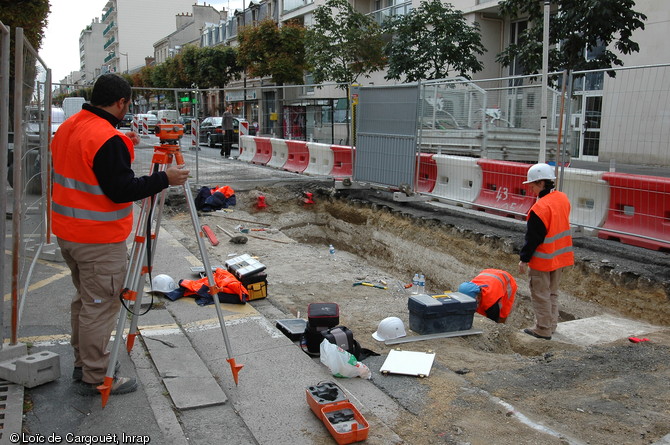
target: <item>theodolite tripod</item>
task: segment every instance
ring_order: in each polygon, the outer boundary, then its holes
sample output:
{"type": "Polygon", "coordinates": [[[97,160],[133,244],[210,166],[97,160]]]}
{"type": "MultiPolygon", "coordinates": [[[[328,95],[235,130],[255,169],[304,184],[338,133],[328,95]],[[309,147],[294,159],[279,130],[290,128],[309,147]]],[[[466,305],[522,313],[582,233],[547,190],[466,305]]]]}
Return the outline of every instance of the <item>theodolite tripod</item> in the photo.
{"type": "MultiPolygon", "coordinates": [[[[114,341],[110,353],[110,359],[104,383],[97,387],[102,396],[102,406],[106,406],[111,390],[117,361],[128,311],[132,316],[126,346],[129,353],[132,349],[138,330],[138,320],[146,277],[151,272],[165,198],[167,189],[163,189],[158,200],[155,195],[143,199],[138,219],[123,288],[121,293],[122,305],[118,319],[114,341]],[[132,301],[132,308],[127,307],[132,301]]],[[[225,322],[218,298],[219,289],[214,279],[204,240],[205,235],[201,229],[194,201],[187,181],[182,187],[188,206],[202,261],[208,282],[209,292],[213,297],[223,336],[229,362],[235,383],[238,384],[238,374],[243,365],[236,364],[225,326],[225,322]]],[[[183,165],[184,161],[181,152],[179,142],[183,134],[183,126],[176,124],[157,124],[155,134],[159,137],[160,145],[155,145],[150,172],[164,171],[175,161],[175,165],[183,165]]]]}

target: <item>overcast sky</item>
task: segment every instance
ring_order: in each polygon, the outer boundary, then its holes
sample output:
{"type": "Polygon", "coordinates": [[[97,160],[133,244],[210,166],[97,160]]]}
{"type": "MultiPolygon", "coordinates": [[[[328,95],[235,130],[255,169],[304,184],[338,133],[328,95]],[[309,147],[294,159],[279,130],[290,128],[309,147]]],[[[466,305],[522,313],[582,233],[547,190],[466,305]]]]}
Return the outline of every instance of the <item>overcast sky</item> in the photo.
{"type": "MultiPolygon", "coordinates": [[[[79,53],[79,37],[82,30],[92,22],[95,17],[101,17],[103,8],[109,0],[87,0],[83,1],[71,0],[49,0],[51,12],[48,17],[48,24],[39,54],[41,58],[52,71],[52,81],[57,82],[73,71],[78,71],[80,66],[79,53]]],[[[209,4],[219,11],[223,8],[241,9],[243,0],[217,1],[206,1],[198,0],[197,4],[209,4]]],[[[160,6],[160,0],[138,0],[136,1],[154,2],[160,6]]]]}

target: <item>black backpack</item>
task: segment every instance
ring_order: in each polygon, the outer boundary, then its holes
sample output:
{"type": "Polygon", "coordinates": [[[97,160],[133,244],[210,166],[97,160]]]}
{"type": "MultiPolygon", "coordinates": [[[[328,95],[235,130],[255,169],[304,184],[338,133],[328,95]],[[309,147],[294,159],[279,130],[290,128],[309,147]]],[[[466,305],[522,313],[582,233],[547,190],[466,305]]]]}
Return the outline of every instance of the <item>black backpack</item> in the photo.
{"type": "Polygon", "coordinates": [[[357,360],[361,361],[361,346],[353,337],[353,332],[345,326],[336,326],[331,328],[321,331],[322,337],[326,339],[331,343],[336,345],[355,356],[357,360]]]}

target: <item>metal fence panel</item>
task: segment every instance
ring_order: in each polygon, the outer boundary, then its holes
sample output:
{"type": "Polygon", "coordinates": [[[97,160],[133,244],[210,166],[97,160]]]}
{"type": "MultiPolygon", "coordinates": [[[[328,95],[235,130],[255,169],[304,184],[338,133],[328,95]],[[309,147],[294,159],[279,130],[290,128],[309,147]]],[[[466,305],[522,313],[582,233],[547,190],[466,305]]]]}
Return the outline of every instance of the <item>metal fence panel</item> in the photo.
{"type": "Polygon", "coordinates": [[[13,119],[14,141],[12,153],[13,158],[11,179],[13,204],[12,223],[13,246],[12,253],[12,297],[18,304],[12,306],[12,343],[16,342],[21,313],[28,294],[28,286],[31,281],[34,264],[38,259],[47,240],[48,226],[48,208],[50,165],[48,149],[51,133],[51,95],[50,72],[35,50],[24,37],[23,28],[15,28],[15,69],[13,99],[13,119]]]}
{"type": "MultiPolygon", "coordinates": [[[[6,180],[7,174],[7,155],[9,147],[10,120],[9,113],[9,94],[10,40],[10,30],[0,21],[0,216],[0,236],[3,241],[2,246],[4,250],[5,245],[7,226],[5,217],[7,209],[8,197],[7,184],[6,180]]],[[[5,260],[6,256],[3,251],[0,257],[0,294],[4,299],[5,291],[5,260]]],[[[4,343],[4,305],[0,305],[0,343],[4,343]]]]}
{"type": "Polygon", "coordinates": [[[387,87],[359,87],[359,103],[357,108],[356,157],[353,174],[354,180],[398,187],[404,185],[414,189],[417,154],[417,126],[419,99],[419,87],[416,83],[410,85],[387,87]]]}

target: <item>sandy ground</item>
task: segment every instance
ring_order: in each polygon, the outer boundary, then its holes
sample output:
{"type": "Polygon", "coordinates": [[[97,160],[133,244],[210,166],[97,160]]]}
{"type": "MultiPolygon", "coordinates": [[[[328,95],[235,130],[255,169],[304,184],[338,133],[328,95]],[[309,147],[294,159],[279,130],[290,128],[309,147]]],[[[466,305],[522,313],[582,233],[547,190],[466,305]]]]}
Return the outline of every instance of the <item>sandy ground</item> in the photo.
{"type": "MultiPolygon", "coordinates": [[[[212,264],[222,263],[231,256],[249,252],[267,266],[270,302],[289,317],[305,317],[309,302],[337,302],[340,307],[340,323],[350,328],[361,345],[382,355],[364,360],[373,372],[372,384],[378,385],[405,409],[403,418],[392,428],[409,444],[548,444],[571,443],[610,444],[614,443],[651,444],[670,434],[670,343],[668,291],[668,269],[663,254],[637,254],[641,257],[623,265],[607,253],[590,248],[593,239],[575,237],[578,263],[564,275],[561,300],[561,322],[603,314],[622,316],[665,327],[649,336],[650,342],[634,344],[623,338],[604,345],[584,347],[562,342],[533,339],[519,331],[534,324],[526,277],[519,276],[516,267],[523,232],[511,224],[479,221],[420,208],[384,204],[380,199],[336,196],[333,190],[315,190],[316,204],[303,205],[304,185],[253,190],[239,193],[232,212],[201,213],[200,220],[214,229],[222,244],[208,247],[212,264]],[[416,271],[426,274],[428,293],[436,294],[451,290],[486,267],[506,269],[516,276],[519,286],[515,307],[506,325],[499,325],[475,314],[473,327],[485,332],[481,335],[401,344],[403,350],[436,352],[436,359],[429,378],[381,375],[378,371],[391,348],[371,338],[381,319],[398,315],[409,329],[407,302],[410,291],[404,288],[416,271]],[[250,231],[247,245],[230,244],[218,226],[232,232],[239,226],[276,231],[250,231]],[[353,285],[358,280],[386,284],[387,290],[353,285]],[[257,195],[264,194],[268,207],[260,211],[254,207],[257,195]],[[328,244],[336,246],[335,260],[329,257],[328,244]]],[[[172,200],[166,212],[170,224],[177,225],[183,233],[192,233],[192,225],[182,203],[172,200]]],[[[189,237],[179,240],[197,254],[197,244],[189,237]]]]}

